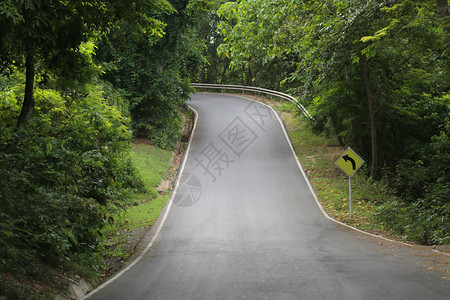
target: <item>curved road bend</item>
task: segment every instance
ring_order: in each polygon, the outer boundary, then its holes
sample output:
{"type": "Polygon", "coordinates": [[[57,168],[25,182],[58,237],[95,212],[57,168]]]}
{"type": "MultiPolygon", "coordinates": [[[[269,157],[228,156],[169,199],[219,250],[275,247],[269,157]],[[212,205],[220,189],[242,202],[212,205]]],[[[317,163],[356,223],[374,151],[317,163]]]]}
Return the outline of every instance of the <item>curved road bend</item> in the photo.
{"type": "Polygon", "coordinates": [[[238,97],[212,94],[195,94],[189,104],[198,112],[199,120],[177,193],[167,219],[155,243],[137,264],[117,279],[91,296],[89,300],[106,299],[326,299],[450,299],[450,281],[446,280],[410,259],[407,247],[391,243],[350,230],[325,218],[316,203],[298,167],[282,128],[274,112],[264,105],[238,97]]]}

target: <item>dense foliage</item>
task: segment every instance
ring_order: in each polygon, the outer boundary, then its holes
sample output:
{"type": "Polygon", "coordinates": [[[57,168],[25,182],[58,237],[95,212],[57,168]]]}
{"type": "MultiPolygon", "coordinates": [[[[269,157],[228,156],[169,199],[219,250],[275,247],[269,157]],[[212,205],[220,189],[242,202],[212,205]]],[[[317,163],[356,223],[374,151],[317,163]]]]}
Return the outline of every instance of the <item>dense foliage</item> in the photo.
{"type": "Polygon", "coordinates": [[[141,185],[129,158],[129,146],[131,134],[127,126],[129,121],[122,116],[118,110],[108,104],[101,91],[94,87],[82,94],[67,96],[50,89],[39,89],[35,90],[36,112],[26,126],[15,129],[15,119],[20,111],[19,102],[23,95],[23,84],[18,84],[0,93],[0,108],[1,112],[0,129],[3,134],[0,138],[0,144],[4,150],[0,155],[0,191],[1,215],[0,238],[1,270],[12,270],[30,266],[29,262],[38,257],[51,264],[62,264],[64,259],[74,253],[90,252],[97,249],[99,240],[98,231],[105,219],[104,206],[107,201],[123,202],[124,193],[141,185]],[[11,136],[20,136],[19,142],[11,149],[6,147],[11,140],[11,136]]]}
{"type": "Polygon", "coordinates": [[[145,189],[130,159],[130,147],[133,137],[149,138],[160,147],[173,148],[179,141],[182,124],[180,112],[191,90],[188,84],[191,74],[197,74],[203,59],[202,53],[204,45],[198,34],[195,20],[207,12],[208,2],[182,0],[172,1],[159,0],[155,1],[78,1],[8,0],[0,2],[0,127],[0,284],[5,273],[36,275],[42,271],[37,267],[42,263],[60,267],[68,266],[70,259],[93,268],[101,265],[98,260],[102,251],[102,238],[100,230],[108,221],[110,212],[129,206],[131,193],[145,189]]]}
{"type": "Polygon", "coordinates": [[[36,63],[44,65],[46,70],[57,74],[65,81],[79,81],[89,76],[90,65],[86,62],[85,58],[78,48],[82,42],[86,42],[98,31],[106,31],[113,23],[123,20],[133,23],[137,29],[155,34],[162,34],[163,23],[149,14],[156,10],[166,10],[171,7],[165,0],[149,1],[138,0],[126,1],[117,0],[111,1],[97,0],[93,1],[7,0],[0,3],[0,23],[2,30],[0,34],[0,68],[9,69],[14,65],[24,63],[26,71],[26,81],[24,99],[18,120],[18,124],[26,123],[31,117],[35,104],[33,96],[36,63]]]}
{"type": "Polygon", "coordinates": [[[261,76],[252,76],[257,85],[275,86],[279,84],[281,89],[290,89],[291,93],[297,94],[314,116],[313,128],[319,132],[336,134],[341,144],[350,146],[363,155],[370,167],[370,175],[375,179],[385,178],[397,191],[403,201],[387,204],[379,214],[380,220],[410,239],[425,243],[449,243],[450,227],[449,152],[450,118],[449,71],[449,14],[447,1],[383,0],[325,1],[243,0],[223,4],[218,13],[222,18],[219,28],[224,41],[219,47],[219,53],[231,60],[230,66],[235,69],[262,67],[263,72],[270,74],[277,59],[288,67],[271,78],[275,81],[268,85],[261,76]]]}
{"type": "Polygon", "coordinates": [[[171,149],[176,145],[180,137],[180,130],[182,122],[179,116],[178,110],[186,101],[192,91],[189,86],[189,79],[196,74],[203,59],[202,52],[202,41],[198,40],[194,21],[204,13],[190,1],[171,1],[172,6],[177,12],[163,15],[160,19],[166,24],[165,33],[162,37],[149,36],[145,33],[139,32],[127,23],[122,23],[100,38],[96,59],[102,66],[104,73],[102,78],[112,83],[114,87],[121,90],[123,95],[128,101],[132,118],[134,133],[138,138],[151,138],[158,146],[171,149]]]}

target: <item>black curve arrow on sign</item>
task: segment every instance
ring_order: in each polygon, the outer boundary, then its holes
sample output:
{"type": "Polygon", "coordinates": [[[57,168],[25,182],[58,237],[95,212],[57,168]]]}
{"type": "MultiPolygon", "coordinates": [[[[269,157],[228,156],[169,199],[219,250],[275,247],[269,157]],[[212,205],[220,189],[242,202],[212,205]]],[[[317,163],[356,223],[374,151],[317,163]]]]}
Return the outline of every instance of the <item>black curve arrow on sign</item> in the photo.
{"type": "Polygon", "coordinates": [[[350,161],[352,164],[353,170],[356,170],[356,163],[353,158],[349,157],[348,155],[344,155],[343,158],[346,162],[350,161]]]}

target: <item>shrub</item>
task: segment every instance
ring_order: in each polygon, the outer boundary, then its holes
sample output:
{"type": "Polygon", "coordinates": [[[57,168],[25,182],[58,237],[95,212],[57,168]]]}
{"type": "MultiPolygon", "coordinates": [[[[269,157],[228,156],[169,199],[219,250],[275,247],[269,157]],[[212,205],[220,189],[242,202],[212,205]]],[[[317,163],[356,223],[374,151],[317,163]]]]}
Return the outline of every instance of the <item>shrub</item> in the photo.
{"type": "Polygon", "coordinates": [[[76,253],[95,253],[98,249],[100,237],[99,230],[105,222],[105,214],[106,204],[123,205],[127,200],[127,193],[143,186],[132,164],[130,155],[131,133],[129,129],[129,120],[123,117],[119,111],[108,104],[100,90],[91,90],[82,95],[73,94],[68,96],[53,90],[45,90],[37,89],[35,94],[36,104],[36,111],[27,125],[16,129],[14,119],[18,112],[18,104],[15,97],[23,98],[13,91],[1,92],[0,97],[0,129],[7,134],[1,136],[0,145],[4,151],[0,152],[0,231],[0,271],[9,271],[13,269],[24,271],[32,270],[29,261],[37,258],[51,263],[60,265],[70,256],[76,253]]]}

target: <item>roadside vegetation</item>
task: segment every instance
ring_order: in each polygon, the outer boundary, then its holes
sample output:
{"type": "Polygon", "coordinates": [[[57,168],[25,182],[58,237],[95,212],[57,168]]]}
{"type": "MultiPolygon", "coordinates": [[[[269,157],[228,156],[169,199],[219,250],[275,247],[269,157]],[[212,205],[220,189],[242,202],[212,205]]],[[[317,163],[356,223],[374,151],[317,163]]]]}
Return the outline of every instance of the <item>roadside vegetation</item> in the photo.
{"type": "Polygon", "coordinates": [[[104,257],[105,265],[102,273],[98,276],[94,282],[104,278],[110,275],[121,267],[124,262],[134,254],[134,249],[140,241],[142,237],[158,218],[161,211],[165,206],[169,196],[170,190],[161,185],[164,180],[170,180],[173,175],[173,167],[171,163],[175,158],[175,153],[169,150],[161,149],[145,141],[140,140],[132,145],[131,157],[144,186],[143,190],[132,194],[129,203],[125,209],[116,209],[110,214],[108,224],[102,229],[103,243],[104,248],[102,255],[104,257]]]}
{"type": "Polygon", "coordinates": [[[347,148],[340,146],[336,136],[319,135],[314,133],[307,120],[298,113],[294,105],[284,103],[275,106],[283,118],[287,130],[295,151],[313,185],[324,210],[333,218],[362,230],[381,235],[391,235],[391,238],[398,239],[411,240],[390,229],[376,218],[383,204],[397,199],[393,190],[384,181],[376,181],[367,176],[367,165],[363,165],[359,171],[352,176],[352,217],[349,213],[349,194],[348,177],[334,163],[347,148]]]}
{"type": "MultiPolygon", "coordinates": [[[[234,73],[238,71],[240,84],[263,87],[286,92],[298,98],[314,118],[307,126],[316,134],[333,138],[333,142],[345,148],[349,146],[365,159],[366,165],[355,178],[361,187],[367,182],[379,187],[381,199],[377,200],[381,207],[373,213],[385,230],[394,232],[408,240],[423,244],[450,244],[450,138],[449,47],[450,34],[448,1],[388,0],[326,1],[242,0],[237,2],[226,2],[218,9],[219,55],[234,73]],[[388,186],[392,196],[387,198],[383,195],[384,186],[388,186]]],[[[323,197],[336,198],[336,189],[331,186],[322,193],[329,192],[323,197]]],[[[226,77],[220,75],[212,81],[233,83],[226,77]]],[[[307,165],[318,158],[316,154],[304,158],[307,165]]],[[[347,204],[343,203],[331,203],[333,209],[347,204]]],[[[314,170],[310,171],[319,180],[325,180],[314,170]]],[[[358,196],[364,200],[369,190],[358,196]]],[[[372,204],[367,204],[367,210],[372,210],[372,204]]]]}
{"type": "Polygon", "coordinates": [[[168,159],[179,144],[184,124],[185,103],[192,91],[189,84],[191,74],[196,74],[203,60],[201,51],[203,42],[197,21],[203,19],[209,6],[208,2],[182,0],[134,1],[24,1],[9,0],[0,2],[0,136],[0,295],[28,299],[52,298],[72,281],[84,278],[95,284],[121,264],[133,250],[130,245],[125,246],[127,239],[138,240],[157,217],[168,196],[155,189],[170,169],[168,159]],[[143,139],[145,144],[132,144],[143,139]]]}
{"type": "MultiPolygon", "coordinates": [[[[64,258],[59,258],[58,253],[61,249],[50,250],[61,245],[54,242],[54,238],[64,239],[59,230],[64,233],[71,230],[75,239],[78,233],[77,229],[82,227],[85,231],[93,229],[96,224],[84,223],[79,219],[74,222],[67,218],[74,217],[83,218],[83,211],[78,210],[72,211],[75,207],[73,202],[64,203],[54,200],[55,196],[51,197],[47,194],[39,195],[47,200],[45,209],[59,213],[52,215],[53,220],[44,219],[45,214],[36,206],[30,208],[30,204],[26,205],[27,211],[20,211],[22,219],[39,218],[41,222],[38,228],[30,228],[28,234],[42,234],[46,232],[53,233],[53,239],[48,241],[47,250],[56,253],[50,258],[46,258],[45,253],[40,253],[40,248],[44,241],[39,235],[34,242],[40,244],[35,247],[29,247],[25,250],[35,252],[43,261],[34,257],[18,247],[16,243],[21,242],[22,236],[13,233],[18,228],[11,229],[14,240],[8,240],[10,249],[15,249],[17,257],[26,260],[3,269],[1,284],[3,295],[16,296],[28,299],[54,297],[58,294],[64,294],[68,284],[72,281],[77,281],[82,278],[95,285],[114,272],[134,253],[134,249],[142,237],[159,216],[160,211],[164,208],[170,191],[166,189],[158,191],[157,188],[164,179],[169,179],[173,170],[170,162],[175,156],[173,151],[161,149],[147,142],[141,141],[132,145],[131,150],[126,152],[129,166],[126,172],[133,172],[135,180],[139,183],[139,187],[134,187],[114,198],[109,198],[111,202],[101,210],[101,215],[96,216],[102,224],[100,231],[95,233],[96,241],[84,251],[67,251],[64,258]],[[66,227],[60,226],[63,221],[66,227]],[[75,229],[68,226],[78,226],[75,229]]],[[[18,207],[21,203],[17,199],[13,199],[18,207]]],[[[13,256],[7,263],[15,261],[13,256]]],[[[30,226],[34,224],[29,221],[30,226]]]]}
{"type": "Polygon", "coordinates": [[[387,177],[380,180],[375,180],[369,175],[367,164],[352,177],[352,206],[353,216],[349,216],[349,200],[348,177],[334,163],[346,149],[339,145],[337,137],[323,134],[318,135],[314,133],[308,121],[299,116],[295,108],[290,105],[284,105],[281,110],[292,142],[299,158],[307,171],[308,176],[313,183],[323,207],[331,217],[360,229],[376,234],[389,235],[393,238],[407,242],[438,245],[449,243],[450,233],[448,229],[448,203],[436,203],[436,207],[428,208],[424,205],[422,200],[415,204],[408,206],[399,194],[397,189],[391,184],[391,179],[387,177]]]}

